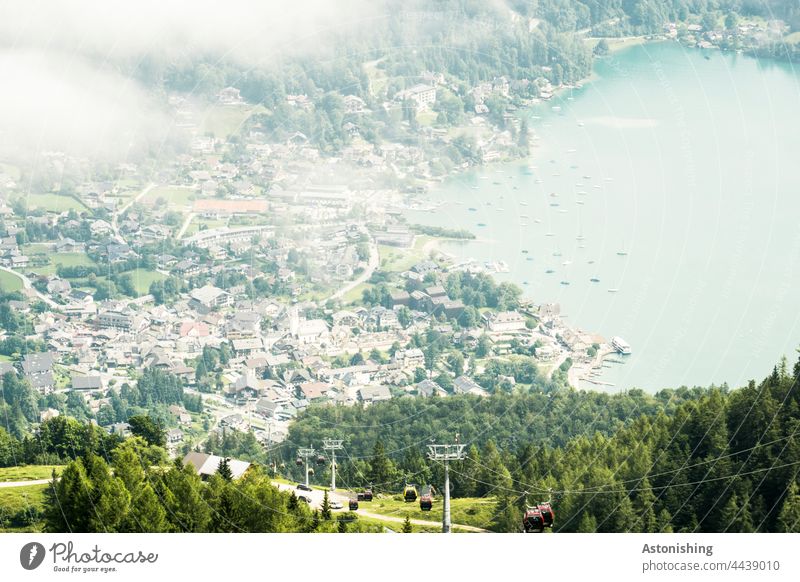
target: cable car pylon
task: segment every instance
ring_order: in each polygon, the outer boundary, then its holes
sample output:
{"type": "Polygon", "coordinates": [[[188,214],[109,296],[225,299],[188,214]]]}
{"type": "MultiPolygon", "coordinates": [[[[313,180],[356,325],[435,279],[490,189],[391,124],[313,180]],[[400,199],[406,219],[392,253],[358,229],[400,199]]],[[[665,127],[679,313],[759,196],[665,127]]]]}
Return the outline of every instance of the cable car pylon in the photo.
{"type": "Polygon", "coordinates": [[[444,466],[444,490],[443,508],[442,533],[451,533],[450,505],[449,466],[450,461],[462,460],[466,457],[465,448],[465,444],[458,444],[458,435],[456,435],[455,444],[432,444],[428,445],[428,457],[430,460],[443,462],[444,466]]]}

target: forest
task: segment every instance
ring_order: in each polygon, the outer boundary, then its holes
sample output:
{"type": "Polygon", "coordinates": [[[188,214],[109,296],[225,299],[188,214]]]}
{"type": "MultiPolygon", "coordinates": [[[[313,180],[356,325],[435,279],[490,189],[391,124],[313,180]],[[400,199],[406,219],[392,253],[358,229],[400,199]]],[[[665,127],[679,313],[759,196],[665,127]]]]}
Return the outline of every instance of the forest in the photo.
{"type": "Polygon", "coordinates": [[[486,399],[463,397],[403,399],[361,408],[312,407],[292,425],[283,462],[289,468],[293,447],[328,437],[345,439],[347,462],[342,461],[338,478],[355,489],[372,485],[376,490],[397,491],[405,482],[441,484],[442,469],[425,458],[426,444],[453,442],[456,437],[466,446],[466,458],[451,465],[454,497],[494,497],[497,501],[491,528],[496,531],[520,531],[520,516],[527,505],[551,499],[558,518],[554,532],[753,532],[800,531],[800,497],[798,493],[800,406],[800,360],[791,371],[783,360],[765,380],[732,391],[725,387],[664,390],[651,397],[637,390],[611,395],[566,389],[553,393],[496,394],[486,399]]]}

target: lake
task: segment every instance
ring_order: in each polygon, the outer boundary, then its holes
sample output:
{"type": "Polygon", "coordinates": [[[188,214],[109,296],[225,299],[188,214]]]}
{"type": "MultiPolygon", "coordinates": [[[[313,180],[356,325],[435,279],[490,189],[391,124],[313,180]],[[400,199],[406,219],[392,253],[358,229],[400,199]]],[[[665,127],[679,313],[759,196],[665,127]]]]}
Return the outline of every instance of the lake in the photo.
{"type": "Polygon", "coordinates": [[[569,324],[610,337],[620,335],[632,346],[633,354],[604,373],[602,379],[616,385],[608,390],[637,387],[650,391],[670,387],[728,383],[733,387],[767,375],[783,354],[794,364],[800,337],[800,77],[789,64],[757,60],[741,55],[683,48],[674,42],[634,46],[597,61],[592,81],[523,113],[536,136],[528,161],[488,166],[450,180],[429,194],[443,205],[434,213],[408,212],[409,221],[471,230],[481,241],[444,243],[442,249],[461,258],[506,261],[511,271],[495,275],[500,280],[514,280],[536,303],[559,302],[569,324]]]}

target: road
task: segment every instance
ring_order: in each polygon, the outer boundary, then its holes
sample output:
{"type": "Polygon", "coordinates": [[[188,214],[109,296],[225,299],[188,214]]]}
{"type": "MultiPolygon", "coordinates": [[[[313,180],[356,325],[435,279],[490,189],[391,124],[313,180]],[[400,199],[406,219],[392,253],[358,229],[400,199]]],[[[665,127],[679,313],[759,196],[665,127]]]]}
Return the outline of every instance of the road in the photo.
{"type": "Polygon", "coordinates": [[[367,267],[361,275],[340,289],[325,300],[323,301],[339,299],[355,288],[359,285],[367,281],[378,267],[380,262],[380,258],[377,244],[373,243],[370,246],[370,255],[367,267]]]}
{"type": "Polygon", "coordinates": [[[180,240],[189,226],[196,214],[190,212],[187,216],[176,236],[176,240],[180,240]]]}
{"type": "Polygon", "coordinates": [[[24,275],[11,269],[4,267],[0,267],[0,270],[10,273],[20,278],[23,284],[23,289],[27,291],[26,295],[32,293],[41,300],[53,308],[57,309],[63,307],[47,296],[34,288],[31,281],[24,275]]]}
{"type": "MultiPolygon", "coordinates": [[[[372,513],[359,508],[356,513],[365,517],[371,518],[383,521],[389,521],[399,523],[404,523],[406,518],[387,516],[382,514],[372,513]]],[[[428,527],[442,527],[442,521],[431,521],[415,519],[409,519],[410,523],[416,525],[428,527]]],[[[450,527],[477,533],[488,533],[488,530],[466,525],[453,523],[450,527]]]]}
{"type": "Polygon", "coordinates": [[[118,217],[123,215],[133,204],[137,202],[158,185],[154,183],[151,183],[146,187],[137,195],[120,209],[113,214],[111,225],[116,238],[121,244],[125,244],[125,239],[120,235],[118,224],[118,217]]]}
{"type": "Polygon", "coordinates": [[[38,480],[10,481],[11,482],[0,482],[0,488],[10,488],[21,487],[25,486],[46,484],[50,483],[50,479],[40,479],[38,480]]]}

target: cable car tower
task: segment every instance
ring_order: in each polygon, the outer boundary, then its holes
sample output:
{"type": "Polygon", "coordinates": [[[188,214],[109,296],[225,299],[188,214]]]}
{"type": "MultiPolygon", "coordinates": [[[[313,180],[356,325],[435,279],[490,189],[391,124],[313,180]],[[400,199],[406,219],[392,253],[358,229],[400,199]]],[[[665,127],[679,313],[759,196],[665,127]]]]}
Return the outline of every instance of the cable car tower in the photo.
{"type": "Polygon", "coordinates": [[[298,464],[302,464],[301,456],[305,461],[305,485],[309,487],[309,457],[313,457],[316,451],[311,447],[307,448],[298,448],[298,464]]]}
{"type": "Polygon", "coordinates": [[[443,512],[442,533],[451,533],[450,502],[449,461],[463,460],[466,455],[464,450],[466,445],[458,443],[458,435],[456,435],[455,444],[432,444],[428,445],[428,457],[430,460],[443,462],[444,466],[443,512]]]}
{"type": "Polygon", "coordinates": [[[336,466],[335,451],[343,449],[343,440],[339,439],[323,439],[323,449],[331,453],[331,482],[330,491],[336,491],[336,466]]]}

